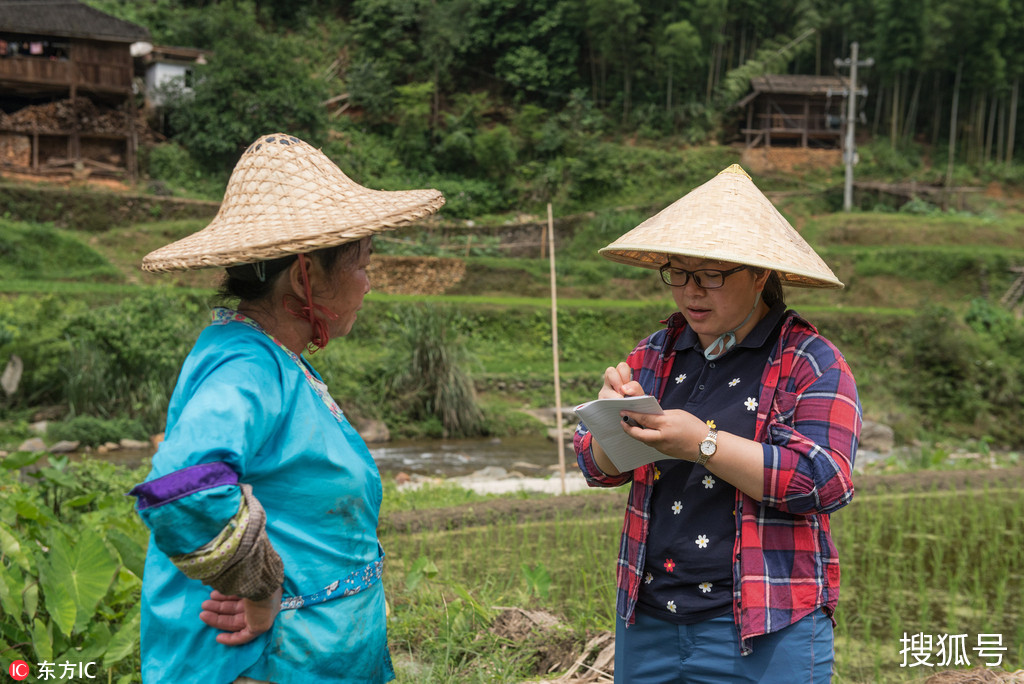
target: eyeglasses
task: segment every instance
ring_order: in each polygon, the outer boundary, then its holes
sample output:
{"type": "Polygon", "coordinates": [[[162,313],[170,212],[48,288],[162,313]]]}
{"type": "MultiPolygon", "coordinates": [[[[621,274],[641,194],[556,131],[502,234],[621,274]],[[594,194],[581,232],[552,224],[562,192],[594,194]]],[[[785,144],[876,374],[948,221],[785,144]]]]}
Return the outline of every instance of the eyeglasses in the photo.
{"type": "Polygon", "coordinates": [[[745,264],[725,271],[714,269],[699,269],[694,271],[673,267],[670,263],[666,263],[660,269],[662,280],[668,285],[675,287],[685,287],[692,277],[697,286],[704,289],[717,289],[723,286],[726,277],[748,268],[745,264]]]}

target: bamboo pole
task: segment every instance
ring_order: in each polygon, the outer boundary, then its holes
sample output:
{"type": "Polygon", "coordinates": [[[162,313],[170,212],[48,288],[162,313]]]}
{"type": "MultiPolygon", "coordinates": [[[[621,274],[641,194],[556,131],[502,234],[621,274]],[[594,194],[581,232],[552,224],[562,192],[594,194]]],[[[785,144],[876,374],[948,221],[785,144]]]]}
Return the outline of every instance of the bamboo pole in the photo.
{"type": "Polygon", "coordinates": [[[550,272],[552,339],[556,424],[556,440],[558,447],[558,460],[561,483],[561,493],[566,495],[566,475],[560,385],[558,342],[556,281],[555,268],[555,245],[553,229],[553,221],[552,204],[547,203],[548,227],[547,233],[548,237],[550,272]]]}

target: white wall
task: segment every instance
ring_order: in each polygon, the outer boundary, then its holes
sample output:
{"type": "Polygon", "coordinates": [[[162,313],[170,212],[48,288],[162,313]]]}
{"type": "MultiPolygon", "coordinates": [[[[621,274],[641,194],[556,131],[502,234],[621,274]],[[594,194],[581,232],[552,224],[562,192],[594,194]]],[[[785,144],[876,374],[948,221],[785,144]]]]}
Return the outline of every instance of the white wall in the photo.
{"type": "Polygon", "coordinates": [[[184,65],[158,62],[150,65],[146,73],[146,84],[147,94],[152,104],[157,105],[162,104],[157,88],[161,85],[174,78],[184,78],[187,71],[192,67],[184,65]]]}

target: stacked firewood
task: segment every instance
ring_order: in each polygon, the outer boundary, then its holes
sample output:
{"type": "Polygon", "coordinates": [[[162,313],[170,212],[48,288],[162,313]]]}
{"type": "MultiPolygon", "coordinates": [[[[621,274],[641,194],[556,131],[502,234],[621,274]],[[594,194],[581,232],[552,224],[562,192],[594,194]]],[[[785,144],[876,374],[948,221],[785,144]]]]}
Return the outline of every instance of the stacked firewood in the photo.
{"type": "Polygon", "coordinates": [[[463,260],[452,258],[404,256],[374,255],[369,268],[369,273],[376,291],[391,294],[441,294],[461,281],[465,274],[466,266],[463,260]]]}
{"type": "Polygon", "coordinates": [[[88,98],[78,97],[43,104],[28,106],[10,114],[0,113],[0,128],[24,132],[61,133],[72,131],[107,134],[122,134],[126,132],[128,120],[124,112],[120,110],[98,106],[88,98]]]}

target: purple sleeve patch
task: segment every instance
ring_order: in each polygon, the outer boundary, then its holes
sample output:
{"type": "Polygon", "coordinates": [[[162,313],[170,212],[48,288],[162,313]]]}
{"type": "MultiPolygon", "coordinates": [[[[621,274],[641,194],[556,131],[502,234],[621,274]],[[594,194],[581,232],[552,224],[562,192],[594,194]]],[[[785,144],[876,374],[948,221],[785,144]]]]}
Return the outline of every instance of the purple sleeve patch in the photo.
{"type": "Polygon", "coordinates": [[[188,467],[174,472],[154,480],[137,485],[128,494],[138,498],[138,510],[159,506],[182,498],[198,491],[220,486],[237,484],[239,475],[224,462],[211,462],[188,467]]]}

